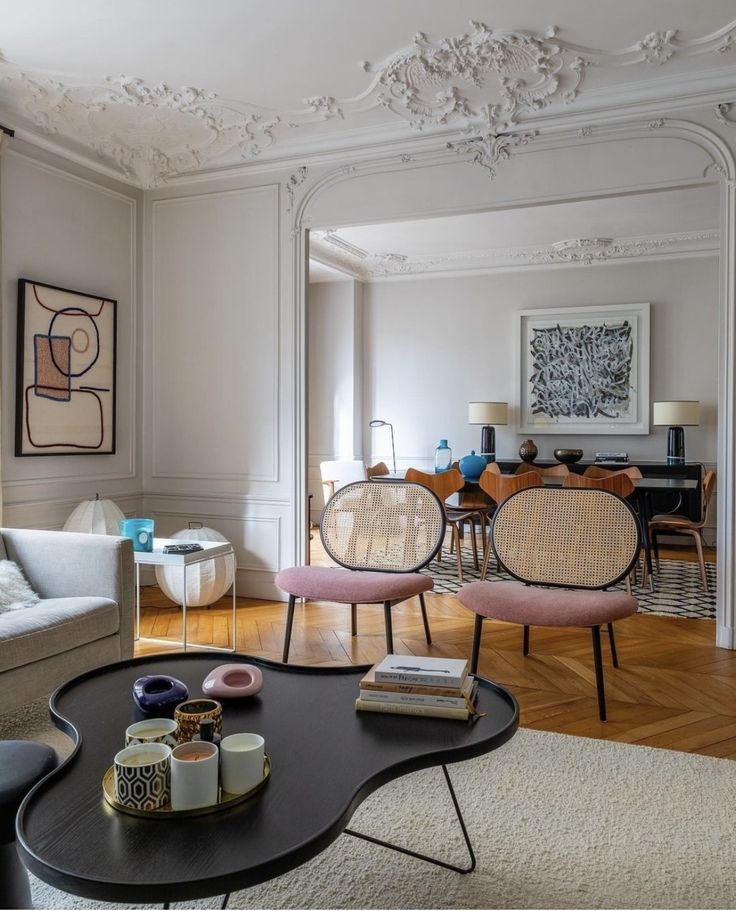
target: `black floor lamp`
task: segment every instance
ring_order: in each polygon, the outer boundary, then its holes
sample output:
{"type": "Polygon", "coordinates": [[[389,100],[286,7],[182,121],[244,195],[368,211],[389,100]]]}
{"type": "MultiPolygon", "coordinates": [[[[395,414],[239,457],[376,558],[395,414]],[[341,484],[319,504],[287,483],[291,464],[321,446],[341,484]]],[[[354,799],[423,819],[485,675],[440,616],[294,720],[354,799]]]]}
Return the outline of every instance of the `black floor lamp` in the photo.
{"type": "Polygon", "coordinates": [[[383,420],[376,419],[369,421],[369,427],[376,428],[387,426],[390,428],[392,452],[393,475],[397,473],[396,463],[394,437],[393,425],[389,422],[383,420]]]}

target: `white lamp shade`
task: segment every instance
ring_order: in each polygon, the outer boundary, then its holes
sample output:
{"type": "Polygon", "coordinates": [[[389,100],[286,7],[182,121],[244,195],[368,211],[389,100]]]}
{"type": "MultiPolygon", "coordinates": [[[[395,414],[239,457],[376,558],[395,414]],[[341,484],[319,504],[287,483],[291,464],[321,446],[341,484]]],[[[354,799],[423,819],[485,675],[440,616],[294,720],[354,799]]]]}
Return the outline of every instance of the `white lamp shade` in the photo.
{"type": "MultiPolygon", "coordinates": [[[[233,584],[233,561],[231,555],[193,564],[187,567],[187,607],[198,607],[210,605],[221,598],[233,584]]],[[[163,593],[171,600],[179,604],[183,604],[184,584],[183,567],[159,565],[155,567],[156,580],[163,593]]],[[[173,534],[170,538],[191,541],[208,541],[227,542],[226,538],[215,530],[207,527],[186,528],[173,534]]]]}
{"type": "Polygon", "coordinates": [[[653,424],[659,426],[699,426],[699,401],[666,401],[653,403],[653,424]]]}
{"type": "Polygon", "coordinates": [[[468,406],[468,424],[493,425],[506,425],[508,422],[508,404],[505,402],[470,402],[468,406]]]}
{"type": "Polygon", "coordinates": [[[120,520],[125,518],[124,514],[112,500],[95,498],[97,499],[84,501],[77,506],[70,515],[62,530],[69,532],[114,535],[120,535],[120,520]]]}

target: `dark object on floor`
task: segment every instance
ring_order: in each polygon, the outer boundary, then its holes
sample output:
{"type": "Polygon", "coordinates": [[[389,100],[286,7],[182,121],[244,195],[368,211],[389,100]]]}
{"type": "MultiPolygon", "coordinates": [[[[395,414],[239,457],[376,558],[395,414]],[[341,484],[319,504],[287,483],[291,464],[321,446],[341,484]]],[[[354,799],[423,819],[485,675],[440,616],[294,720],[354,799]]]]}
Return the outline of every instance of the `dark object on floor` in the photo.
{"type": "Polygon", "coordinates": [[[32,908],[28,875],[16,852],[15,839],[15,817],[20,804],[30,789],[57,766],[59,760],[54,750],[47,745],[32,742],[11,740],[0,742],[0,887],[3,907],[11,909],[32,908]]]}

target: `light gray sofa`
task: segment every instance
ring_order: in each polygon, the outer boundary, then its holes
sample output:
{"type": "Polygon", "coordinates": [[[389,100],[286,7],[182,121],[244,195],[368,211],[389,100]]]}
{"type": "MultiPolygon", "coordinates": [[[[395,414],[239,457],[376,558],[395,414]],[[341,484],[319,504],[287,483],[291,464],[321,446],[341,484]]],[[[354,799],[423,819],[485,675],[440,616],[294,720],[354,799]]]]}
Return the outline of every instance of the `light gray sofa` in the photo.
{"type": "Polygon", "coordinates": [[[0,559],[9,559],[19,564],[31,586],[42,599],[38,604],[21,609],[0,613],[0,714],[48,694],[61,683],[91,668],[133,656],[134,614],[134,568],[132,543],[129,539],[110,536],[8,528],[0,530],[0,559]]]}

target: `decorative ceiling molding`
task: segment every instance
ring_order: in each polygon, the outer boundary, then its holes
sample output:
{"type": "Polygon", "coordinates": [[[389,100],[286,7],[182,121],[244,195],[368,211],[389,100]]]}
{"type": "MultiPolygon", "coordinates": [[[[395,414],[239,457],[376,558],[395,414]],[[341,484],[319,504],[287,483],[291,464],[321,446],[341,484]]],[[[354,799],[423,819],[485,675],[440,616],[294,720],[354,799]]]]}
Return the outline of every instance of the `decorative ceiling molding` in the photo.
{"type": "Polygon", "coordinates": [[[736,106],[736,104],[724,102],[717,105],[714,112],[716,118],[721,124],[732,127],[736,127],[736,120],[732,117],[731,112],[736,106]]]}
{"type": "MultiPolygon", "coordinates": [[[[392,53],[380,62],[360,64],[373,77],[363,92],[349,99],[326,95],[305,98],[299,110],[279,112],[245,102],[227,102],[212,92],[188,86],[175,89],[164,83],[152,87],[140,78],[127,76],[103,77],[98,84],[68,84],[43,74],[26,72],[0,58],[0,83],[6,104],[41,130],[93,151],[143,188],[157,186],[173,176],[199,171],[207,166],[255,158],[273,146],[281,136],[309,123],[352,118],[382,108],[419,130],[462,130],[470,137],[449,146],[484,167],[492,178],[497,164],[509,157],[515,147],[528,143],[537,133],[520,129],[524,117],[533,116],[554,102],[571,103],[577,96],[590,68],[662,65],[675,58],[730,52],[736,40],[736,21],[704,37],[682,40],[674,29],[653,31],[627,48],[606,51],[566,42],[552,26],[539,33],[496,30],[473,20],[469,32],[432,41],[420,31],[410,46],[392,53]]],[[[728,106],[718,105],[725,122],[728,106]]]]}
{"type": "Polygon", "coordinates": [[[548,245],[496,248],[438,255],[410,256],[398,253],[372,253],[349,242],[333,230],[313,231],[310,236],[310,257],[366,282],[389,277],[441,273],[506,270],[532,266],[571,265],[589,265],[615,260],[625,260],[643,257],[654,258],[673,256],[715,254],[719,249],[719,232],[715,230],[622,238],[598,237],[565,239],[548,245]]]}

